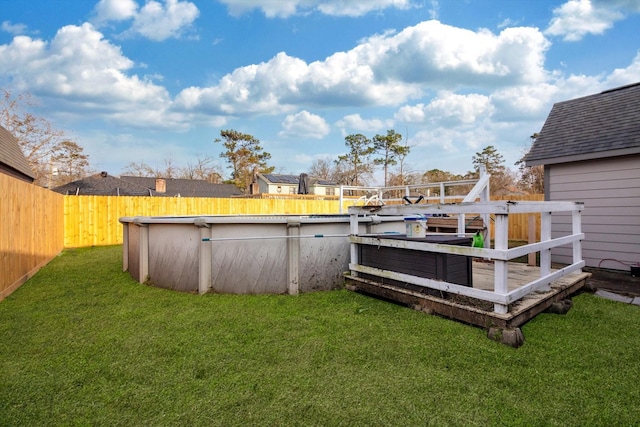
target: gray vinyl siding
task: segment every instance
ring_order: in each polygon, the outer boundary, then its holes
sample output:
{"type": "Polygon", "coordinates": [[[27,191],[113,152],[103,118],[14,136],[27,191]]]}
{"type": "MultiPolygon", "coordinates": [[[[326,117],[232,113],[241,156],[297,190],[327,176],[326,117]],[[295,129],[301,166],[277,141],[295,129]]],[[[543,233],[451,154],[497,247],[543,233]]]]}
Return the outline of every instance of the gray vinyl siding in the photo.
{"type": "MultiPolygon", "coordinates": [[[[624,270],[629,270],[628,263],[640,263],[640,155],[631,155],[623,157],[609,158],[580,162],[548,165],[548,189],[547,200],[561,200],[580,201],[585,203],[585,208],[582,214],[582,230],[585,234],[583,245],[583,258],[588,266],[624,270]],[[606,261],[611,259],[623,262],[606,261]]],[[[552,233],[553,237],[569,234],[571,230],[571,216],[555,214],[553,218],[552,233]]],[[[572,261],[572,249],[568,246],[555,249],[552,253],[552,261],[569,265],[572,261]]]]}

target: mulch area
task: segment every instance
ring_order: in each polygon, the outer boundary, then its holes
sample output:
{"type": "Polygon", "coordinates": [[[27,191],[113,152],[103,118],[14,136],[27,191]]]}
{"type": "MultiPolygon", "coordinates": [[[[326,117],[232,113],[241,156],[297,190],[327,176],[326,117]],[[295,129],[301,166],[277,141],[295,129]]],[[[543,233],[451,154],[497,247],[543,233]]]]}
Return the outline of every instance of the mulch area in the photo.
{"type": "Polygon", "coordinates": [[[640,277],[632,277],[628,271],[607,270],[605,269],[589,268],[584,268],[583,271],[593,274],[587,281],[585,288],[590,291],[595,292],[599,290],[609,291],[615,293],[631,297],[640,297],[640,277]]]}

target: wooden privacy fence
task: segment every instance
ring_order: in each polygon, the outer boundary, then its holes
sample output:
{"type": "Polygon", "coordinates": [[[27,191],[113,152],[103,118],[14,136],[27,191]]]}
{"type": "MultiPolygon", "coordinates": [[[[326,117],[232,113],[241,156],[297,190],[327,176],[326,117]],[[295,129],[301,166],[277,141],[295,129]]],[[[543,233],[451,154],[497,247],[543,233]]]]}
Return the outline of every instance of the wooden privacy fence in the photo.
{"type": "MultiPolygon", "coordinates": [[[[64,247],[77,247],[122,244],[122,226],[119,222],[120,217],[147,216],[245,215],[287,215],[338,214],[340,210],[339,200],[320,200],[308,198],[253,199],[243,198],[206,198],[160,197],[106,196],[64,196],[64,247]]],[[[509,238],[515,240],[528,240],[528,219],[526,213],[509,217],[509,238]]],[[[508,197],[499,200],[527,200],[534,201],[543,199],[542,195],[508,197]]],[[[539,214],[537,220],[537,239],[539,239],[539,214]]],[[[348,206],[354,202],[347,200],[344,207],[348,206]]]]}
{"type": "Polygon", "coordinates": [[[27,280],[52,258],[62,251],[64,244],[63,214],[64,210],[64,196],[54,192],[14,178],[4,174],[0,174],[0,300],[2,300],[27,280]]]}
{"type": "Polygon", "coordinates": [[[101,196],[65,196],[64,222],[65,236],[65,247],[75,247],[122,244],[122,226],[119,222],[119,218],[137,216],[195,216],[218,215],[288,215],[337,214],[339,210],[339,200],[289,199],[208,198],[167,197],[101,196]]]}

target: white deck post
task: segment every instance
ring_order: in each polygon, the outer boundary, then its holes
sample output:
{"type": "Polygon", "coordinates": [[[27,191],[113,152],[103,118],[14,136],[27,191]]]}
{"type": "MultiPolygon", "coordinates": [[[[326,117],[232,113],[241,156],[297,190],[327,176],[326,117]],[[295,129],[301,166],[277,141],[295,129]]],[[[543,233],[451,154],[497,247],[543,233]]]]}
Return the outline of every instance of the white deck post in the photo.
{"type": "Polygon", "coordinates": [[[461,212],[458,216],[458,222],[457,226],[458,232],[458,237],[464,237],[464,234],[466,230],[465,223],[465,214],[461,212]]]}
{"type": "Polygon", "coordinates": [[[344,193],[343,185],[340,185],[339,200],[339,213],[342,214],[343,212],[343,205],[344,197],[343,193],[344,193]]]}
{"type": "MultiPolygon", "coordinates": [[[[483,221],[486,228],[486,236],[484,239],[484,247],[489,248],[491,247],[490,243],[491,229],[492,228],[490,214],[486,213],[481,215],[483,221]]],[[[480,202],[490,202],[490,187],[489,182],[487,182],[480,194],[480,202]]],[[[486,174],[486,170],[484,165],[480,165],[481,177],[486,174]]]]}
{"type": "MultiPolygon", "coordinates": [[[[494,260],[494,292],[498,294],[505,295],[508,293],[508,261],[502,260],[494,260]]],[[[495,214],[495,250],[508,250],[508,214],[495,214]]],[[[508,311],[508,306],[504,304],[496,304],[494,306],[494,312],[501,314],[506,314],[508,311]]]]}
{"type": "MultiPolygon", "coordinates": [[[[551,240],[551,222],[552,216],[551,212],[541,212],[541,242],[543,242],[551,240]]],[[[542,249],[540,255],[540,277],[548,276],[551,272],[551,249],[542,249]]],[[[549,290],[550,286],[548,285],[542,289],[545,290],[549,290]]]]}
{"type": "MultiPolygon", "coordinates": [[[[572,212],[572,234],[574,235],[582,233],[581,226],[581,210],[576,210],[572,212]]],[[[573,262],[574,264],[582,261],[582,240],[578,240],[573,243],[573,262]]],[[[580,268],[578,271],[579,272],[583,271],[580,268]]]]}

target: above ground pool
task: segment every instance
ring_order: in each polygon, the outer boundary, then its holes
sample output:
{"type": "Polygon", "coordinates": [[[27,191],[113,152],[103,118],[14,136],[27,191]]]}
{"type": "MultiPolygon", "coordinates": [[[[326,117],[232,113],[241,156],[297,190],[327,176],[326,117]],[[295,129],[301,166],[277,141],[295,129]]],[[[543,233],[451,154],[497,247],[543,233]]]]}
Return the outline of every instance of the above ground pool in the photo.
{"type": "MultiPolygon", "coordinates": [[[[288,294],[334,289],[343,285],[343,273],[349,270],[349,245],[350,215],[287,216],[200,216],[178,217],[124,217],[119,220],[123,225],[123,269],[139,282],[173,290],[204,293],[209,292],[240,294],[288,294]]],[[[358,218],[359,234],[404,233],[404,217],[380,217],[373,215],[358,218]]]]}

